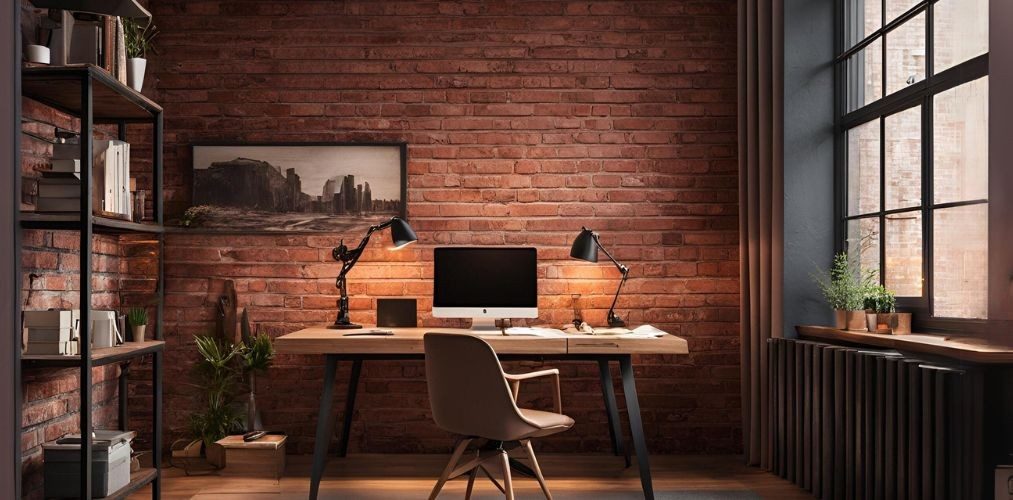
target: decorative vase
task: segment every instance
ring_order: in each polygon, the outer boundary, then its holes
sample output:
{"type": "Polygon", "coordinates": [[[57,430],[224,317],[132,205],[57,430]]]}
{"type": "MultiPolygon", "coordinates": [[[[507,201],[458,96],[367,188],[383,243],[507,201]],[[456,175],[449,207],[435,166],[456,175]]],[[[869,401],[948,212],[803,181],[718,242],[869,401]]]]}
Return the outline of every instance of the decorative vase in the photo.
{"type": "Polygon", "coordinates": [[[129,86],[138,92],[141,92],[143,83],[146,66],[146,59],[142,58],[129,58],[127,61],[127,81],[129,86]]]}
{"type": "Polygon", "coordinates": [[[863,309],[858,311],[846,311],[846,325],[845,329],[851,331],[868,331],[866,313],[863,309]]]}
{"type": "Polygon", "coordinates": [[[144,342],[144,337],[145,333],[146,325],[133,325],[132,330],[133,342],[144,342]]]}
{"type": "Polygon", "coordinates": [[[51,53],[50,48],[42,45],[28,45],[25,50],[25,54],[27,61],[31,63],[50,64],[51,60],[51,53]]]}

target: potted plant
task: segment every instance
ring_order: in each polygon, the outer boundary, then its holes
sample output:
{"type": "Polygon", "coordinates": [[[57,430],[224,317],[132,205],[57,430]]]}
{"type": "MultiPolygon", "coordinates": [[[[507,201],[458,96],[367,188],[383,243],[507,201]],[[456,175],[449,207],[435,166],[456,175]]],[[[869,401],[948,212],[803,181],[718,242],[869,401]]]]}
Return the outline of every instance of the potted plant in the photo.
{"type": "Polygon", "coordinates": [[[833,263],[829,272],[815,276],[814,280],[819,287],[828,303],[835,311],[835,328],[859,331],[867,330],[865,311],[865,301],[867,289],[873,282],[875,271],[863,272],[849,260],[847,253],[842,252],[834,256],[833,263]]]}
{"type": "Polygon", "coordinates": [[[869,288],[866,299],[867,319],[869,330],[876,333],[884,333],[898,335],[911,334],[911,313],[896,312],[896,299],[894,293],[880,285],[875,285],[869,288]]]}
{"type": "Polygon", "coordinates": [[[127,58],[127,81],[129,86],[138,92],[142,89],[147,60],[146,58],[148,51],[156,52],[152,43],[158,32],[154,25],[149,22],[143,26],[133,19],[123,18],[124,42],[127,58]]]}
{"type": "Polygon", "coordinates": [[[271,338],[267,334],[259,333],[252,335],[247,312],[245,308],[242,313],[241,325],[243,342],[244,346],[242,356],[242,369],[246,377],[248,389],[247,420],[247,431],[263,430],[260,413],[256,405],[256,374],[265,372],[271,364],[274,356],[274,351],[271,338]]]}
{"type": "Polygon", "coordinates": [[[134,342],[144,342],[145,332],[148,319],[146,308],[136,307],[130,309],[128,312],[128,321],[130,325],[134,342]]]}
{"type": "Polygon", "coordinates": [[[234,361],[242,355],[243,347],[217,338],[211,335],[195,336],[195,343],[201,358],[196,366],[196,373],[199,381],[198,386],[202,391],[207,404],[203,410],[191,414],[189,425],[192,436],[201,443],[208,461],[219,468],[224,465],[224,452],[215,442],[242,428],[241,414],[233,403],[235,392],[235,385],[238,373],[234,361]]]}

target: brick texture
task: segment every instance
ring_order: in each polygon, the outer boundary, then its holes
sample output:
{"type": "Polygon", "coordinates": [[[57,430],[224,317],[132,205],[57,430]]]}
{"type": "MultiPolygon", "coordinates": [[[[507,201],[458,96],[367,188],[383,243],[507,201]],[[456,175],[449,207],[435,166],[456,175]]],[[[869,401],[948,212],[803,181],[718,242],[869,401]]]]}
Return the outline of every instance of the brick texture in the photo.
{"type": "MultiPolygon", "coordinates": [[[[618,309],[632,324],[651,323],[689,339],[689,356],[637,356],[635,366],[649,446],[655,452],[736,452],[740,446],[738,315],[735,5],[734,1],[398,2],[160,1],[151,6],[160,32],[145,91],[165,107],[166,205],[172,217],[190,204],[190,144],[197,142],[408,141],[408,216],[421,242],[400,252],[389,252],[377,237],[349,278],[353,320],[372,322],[378,296],[418,297],[423,325],[461,325],[429,317],[433,248],[440,245],[532,245],[539,249],[540,317],[531,324],[559,325],[572,319],[572,294],[588,322],[602,323],[619,275],[612,267],[569,260],[568,245],[583,225],[601,232],[603,243],[632,270],[618,309]]],[[[166,241],[166,443],[185,435],[188,416],[201,403],[187,382],[197,357],[192,336],[212,330],[216,296],[224,280],[233,280],[253,322],[273,336],[334,320],[336,265],[329,254],[340,239],[358,241],[359,234],[225,235],[192,231],[170,233],[166,241]]],[[[445,452],[452,443],[430,420],[422,362],[365,364],[353,426],[352,452],[445,452]]],[[[321,382],[322,359],[281,355],[259,386],[266,427],[289,432],[291,453],[310,453],[321,382]]],[[[605,451],[609,444],[596,367],[585,363],[551,363],[563,370],[563,408],[579,422],[572,431],[544,440],[538,446],[558,451],[605,451]]],[[[150,264],[122,265],[117,297],[125,304],[143,294],[126,290],[131,273],[149,270],[150,264]]],[[[535,383],[521,393],[525,404],[548,407],[549,388],[535,383]]],[[[541,363],[511,363],[508,370],[531,370],[541,363]]],[[[141,148],[148,134],[142,129],[130,142],[141,148]]],[[[140,386],[130,399],[147,408],[140,386]]],[[[341,365],[338,380],[348,380],[349,366],[341,365]]],[[[137,413],[138,429],[151,416],[137,413]]],[[[121,260],[137,254],[121,247],[121,260]]]]}
{"type": "MultiPolygon", "coordinates": [[[[642,356],[635,361],[646,428],[652,448],[659,452],[726,452],[739,450],[737,206],[735,88],[735,2],[723,1],[609,2],[287,2],[163,1],[152,6],[161,33],[149,83],[166,110],[166,171],[170,211],[189,206],[191,142],[408,141],[409,217],[421,243],[403,252],[388,253],[378,237],[349,278],[353,320],[373,321],[377,296],[418,296],[424,325],[454,324],[430,318],[432,247],[439,245],[530,245],[540,249],[540,324],[558,325],[572,319],[571,294],[579,294],[585,318],[601,324],[618,278],[615,269],[568,260],[568,245],[583,225],[600,231],[604,244],[633,269],[619,308],[633,324],[651,323],[688,338],[692,355],[677,357],[642,356]]],[[[222,235],[172,234],[167,239],[167,381],[184,378],[195,359],[192,336],[210,329],[218,280],[233,279],[253,321],[274,335],[333,320],[337,266],[328,255],[339,239],[358,241],[358,234],[222,235]]],[[[430,421],[422,363],[366,363],[350,448],[356,451],[445,451],[451,443],[430,421]]],[[[310,453],[322,370],[319,358],[284,356],[265,378],[262,397],[266,426],[289,431],[293,452],[310,453]]],[[[556,450],[603,450],[608,440],[594,365],[558,363],[564,373],[564,407],[578,421],[576,428],[541,445],[556,450]]],[[[173,386],[167,393],[167,433],[180,436],[195,401],[188,391],[173,386]]],[[[546,404],[548,392],[536,387],[524,392],[531,404],[546,404]]]]}

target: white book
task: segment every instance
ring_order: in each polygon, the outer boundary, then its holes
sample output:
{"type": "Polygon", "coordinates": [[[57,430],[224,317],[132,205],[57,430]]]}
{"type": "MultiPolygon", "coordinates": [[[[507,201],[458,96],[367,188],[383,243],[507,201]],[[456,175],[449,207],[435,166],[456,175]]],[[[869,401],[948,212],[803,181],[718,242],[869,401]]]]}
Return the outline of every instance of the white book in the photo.
{"type": "Polygon", "coordinates": [[[34,355],[76,355],[79,353],[77,341],[70,341],[66,342],[29,342],[26,349],[25,354],[34,355]]]}

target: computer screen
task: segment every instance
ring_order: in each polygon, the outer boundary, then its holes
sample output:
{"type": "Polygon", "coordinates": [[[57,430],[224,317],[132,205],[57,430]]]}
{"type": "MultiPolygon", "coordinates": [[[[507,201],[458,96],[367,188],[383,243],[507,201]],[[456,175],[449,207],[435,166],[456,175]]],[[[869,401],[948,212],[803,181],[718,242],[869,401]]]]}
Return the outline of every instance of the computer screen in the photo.
{"type": "Polygon", "coordinates": [[[441,317],[474,317],[499,314],[503,317],[529,317],[530,311],[515,312],[495,309],[526,309],[537,308],[537,253],[535,248],[463,247],[439,247],[434,250],[434,314],[442,312],[441,317]],[[454,308],[438,312],[437,308],[454,308]],[[470,310],[455,310],[463,307],[470,310]]]}

